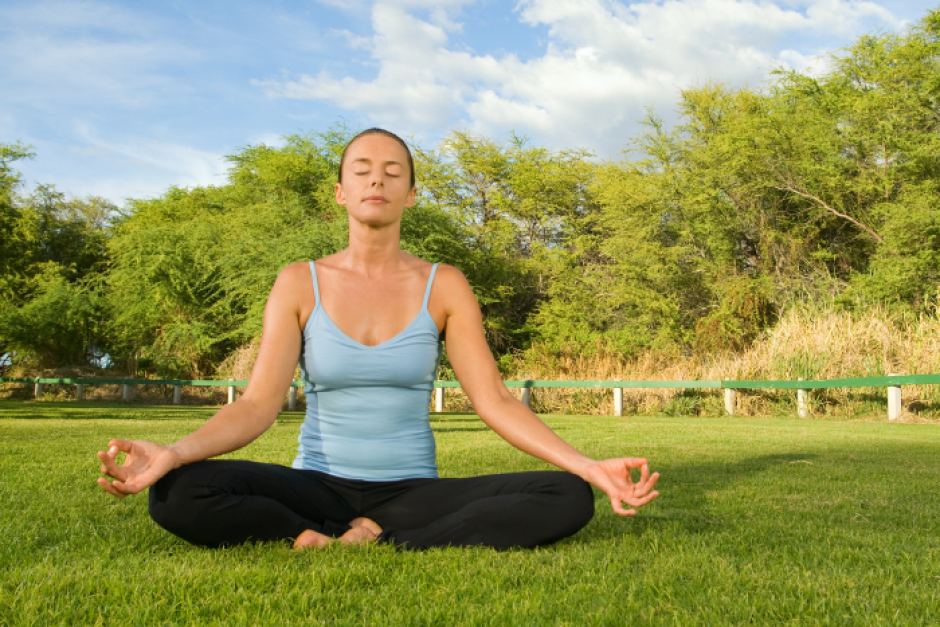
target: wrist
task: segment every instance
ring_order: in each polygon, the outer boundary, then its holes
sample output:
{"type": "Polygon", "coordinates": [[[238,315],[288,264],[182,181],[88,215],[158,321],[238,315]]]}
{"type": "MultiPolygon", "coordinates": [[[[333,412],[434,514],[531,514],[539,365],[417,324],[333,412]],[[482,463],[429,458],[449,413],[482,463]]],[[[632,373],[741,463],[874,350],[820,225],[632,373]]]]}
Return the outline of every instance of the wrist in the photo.
{"type": "Polygon", "coordinates": [[[174,461],[173,470],[182,466],[186,463],[183,451],[177,442],[173,444],[167,445],[167,449],[174,455],[174,461]]]}
{"type": "Polygon", "coordinates": [[[590,482],[588,475],[588,469],[596,463],[596,460],[582,455],[580,456],[569,464],[567,470],[585,480],[590,482]]]}

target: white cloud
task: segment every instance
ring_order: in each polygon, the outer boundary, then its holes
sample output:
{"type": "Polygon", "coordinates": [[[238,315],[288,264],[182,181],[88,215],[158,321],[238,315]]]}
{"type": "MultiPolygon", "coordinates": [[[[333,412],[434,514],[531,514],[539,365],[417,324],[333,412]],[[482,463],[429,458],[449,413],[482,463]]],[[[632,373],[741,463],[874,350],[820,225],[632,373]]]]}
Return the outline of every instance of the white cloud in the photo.
{"type": "Polygon", "coordinates": [[[850,37],[857,33],[860,27],[870,25],[890,30],[898,30],[906,26],[906,21],[896,17],[886,8],[874,2],[866,1],[824,0],[815,0],[807,3],[806,14],[810,23],[850,37]]]}
{"type": "Polygon", "coordinates": [[[16,25],[0,37],[0,57],[5,58],[1,74],[9,90],[5,95],[9,100],[26,104],[48,102],[51,108],[56,100],[117,103],[130,108],[143,106],[156,96],[166,97],[171,90],[179,91],[177,81],[161,69],[168,63],[185,64],[196,58],[198,54],[187,46],[158,37],[159,20],[142,18],[125,11],[120,7],[93,2],[42,2],[10,6],[0,9],[0,23],[16,25]]]}
{"type": "Polygon", "coordinates": [[[785,66],[793,69],[807,75],[815,77],[820,77],[830,72],[833,68],[833,61],[831,55],[826,53],[808,54],[804,54],[792,49],[786,49],[779,52],[779,57],[785,66]]]}
{"type": "Polygon", "coordinates": [[[818,75],[829,69],[829,58],[818,42],[832,42],[832,32],[849,39],[866,30],[898,30],[905,23],[876,2],[853,0],[674,0],[625,3],[611,0],[521,0],[516,13],[523,24],[547,29],[548,37],[542,56],[523,61],[510,54],[499,58],[460,50],[450,39],[461,29],[457,19],[468,1],[433,2],[426,0],[375,2],[371,12],[372,38],[351,42],[360,51],[366,44],[376,68],[373,78],[363,79],[323,72],[256,82],[271,97],[323,100],[418,136],[436,129],[461,127],[492,136],[516,130],[550,146],[588,146],[607,156],[614,155],[634,136],[647,108],[670,115],[682,90],[714,81],[734,86],[761,87],[774,67],[792,68],[818,75]]]}
{"type": "Polygon", "coordinates": [[[334,29],[329,30],[330,34],[338,37],[343,40],[348,48],[355,50],[364,50],[368,51],[371,47],[371,40],[367,37],[355,34],[347,29],[334,29]]]}
{"type": "Polygon", "coordinates": [[[284,135],[278,133],[268,132],[253,134],[248,140],[248,145],[263,145],[275,148],[280,148],[286,146],[287,143],[284,135]]]}
{"type": "Polygon", "coordinates": [[[228,166],[224,155],[186,145],[156,140],[148,137],[125,137],[117,141],[101,137],[96,130],[83,123],[77,123],[75,127],[75,138],[79,141],[59,148],[71,154],[73,159],[90,159],[101,165],[100,174],[88,177],[76,178],[67,175],[56,177],[56,185],[75,195],[96,194],[120,205],[128,197],[140,198],[156,196],[165,192],[169,184],[185,187],[225,184],[228,166]]]}

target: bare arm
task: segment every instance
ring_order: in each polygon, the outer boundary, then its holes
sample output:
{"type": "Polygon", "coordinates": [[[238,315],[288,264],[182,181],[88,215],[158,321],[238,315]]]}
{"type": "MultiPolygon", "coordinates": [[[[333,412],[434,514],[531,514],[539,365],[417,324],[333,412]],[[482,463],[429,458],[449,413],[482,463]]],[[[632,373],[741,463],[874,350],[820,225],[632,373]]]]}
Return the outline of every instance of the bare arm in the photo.
{"type": "Polygon", "coordinates": [[[614,511],[622,515],[634,515],[638,508],[659,495],[652,489],[659,477],[658,473],[649,474],[646,458],[622,458],[599,461],[584,455],[557,435],[536,415],[506,388],[486,341],[478,302],[463,274],[455,268],[444,265],[445,271],[437,276],[445,276],[447,300],[446,345],[449,358],[457,377],[481,419],[498,434],[518,449],[583,478],[609,495],[614,511]],[[635,468],[641,471],[639,481],[634,483],[630,471],[635,468]],[[626,502],[632,509],[624,508],[621,502],[626,502]]]}
{"type": "Polygon", "coordinates": [[[260,350],[244,393],[233,403],[225,406],[201,427],[170,446],[177,454],[182,464],[209,458],[241,448],[256,439],[274,423],[282,405],[299,358],[300,344],[299,306],[297,284],[305,279],[305,268],[296,264],[283,270],[272,287],[265,309],[260,350]]]}
{"type": "Polygon", "coordinates": [[[223,454],[243,447],[258,437],[272,425],[277,416],[292,378],[300,352],[299,295],[310,278],[304,264],[291,264],[280,273],[269,295],[265,309],[260,350],[244,394],[233,403],[225,406],[197,430],[172,444],[164,446],[141,440],[110,440],[108,451],[99,451],[98,456],[102,463],[101,470],[113,478],[112,483],[103,477],[98,480],[99,485],[116,496],[135,493],[153,484],[168,471],[185,464],[223,454]],[[124,464],[118,465],[115,458],[122,452],[128,454],[124,464]]]}

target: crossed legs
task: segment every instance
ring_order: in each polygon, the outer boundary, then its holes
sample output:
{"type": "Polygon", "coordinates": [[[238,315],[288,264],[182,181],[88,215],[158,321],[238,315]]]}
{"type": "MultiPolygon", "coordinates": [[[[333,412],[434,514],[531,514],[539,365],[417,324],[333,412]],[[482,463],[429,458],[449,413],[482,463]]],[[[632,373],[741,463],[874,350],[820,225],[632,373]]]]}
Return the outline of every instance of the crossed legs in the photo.
{"type": "Polygon", "coordinates": [[[150,515],[164,528],[190,542],[208,546],[236,544],[250,540],[293,540],[300,545],[322,546],[335,537],[352,542],[380,541],[415,549],[443,546],[529,547],[554,542],[579,531],[593,516],[593,495],[588,484],[576,476],[556,470],[441,479],[415,479],[387,482],[368,482],[338,478],[318,472],[250,461],[212,460],[186,465],[169,473],[149,490],[150,515]]]}

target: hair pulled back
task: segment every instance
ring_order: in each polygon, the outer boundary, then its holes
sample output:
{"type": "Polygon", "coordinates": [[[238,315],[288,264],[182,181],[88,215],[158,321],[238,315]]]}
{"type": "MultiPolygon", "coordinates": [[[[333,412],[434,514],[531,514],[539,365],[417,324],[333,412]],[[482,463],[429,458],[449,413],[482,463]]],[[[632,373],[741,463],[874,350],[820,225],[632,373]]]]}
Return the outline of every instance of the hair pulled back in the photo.
{"type": "Polygon", "coordinates": [[[342,183],[342,169],[349,147],[358,139],[366,135],[378,134],[386,136],[396,141],[402,146],[406,153],[409,170],[410,187],[415,187],[415,176],[414,163],[411,151],[405,141],[393,132],[377,127],[373,127],[362,131],[355,135],[344,147],[339,164],[338,173],[338,182],[342,183]]]}

